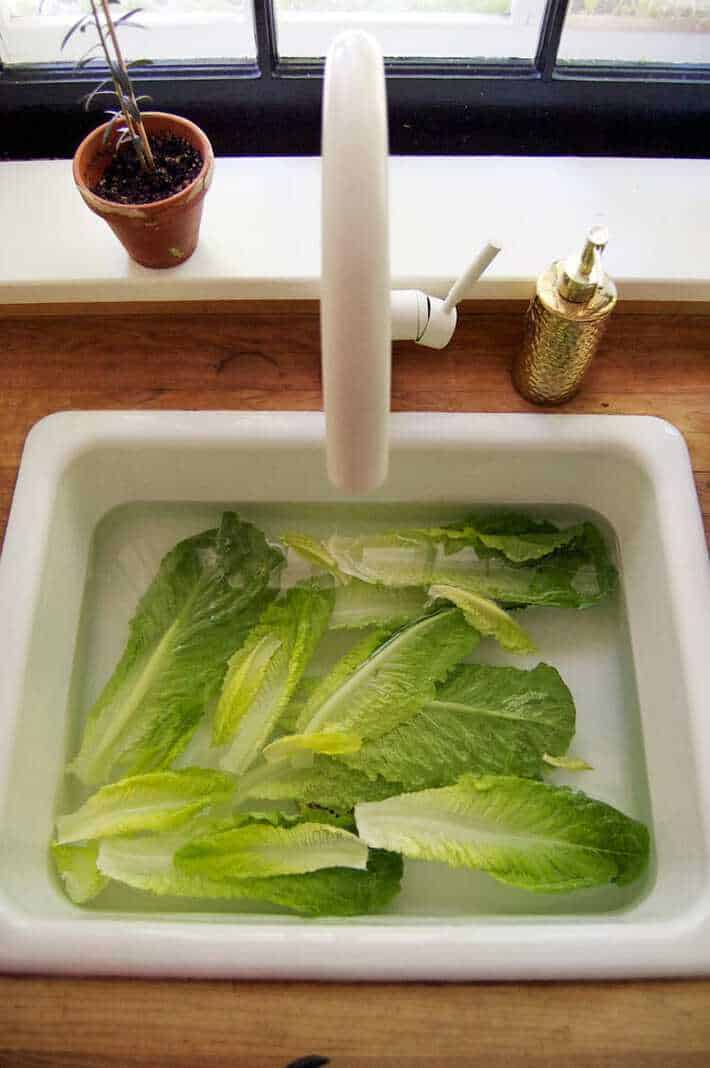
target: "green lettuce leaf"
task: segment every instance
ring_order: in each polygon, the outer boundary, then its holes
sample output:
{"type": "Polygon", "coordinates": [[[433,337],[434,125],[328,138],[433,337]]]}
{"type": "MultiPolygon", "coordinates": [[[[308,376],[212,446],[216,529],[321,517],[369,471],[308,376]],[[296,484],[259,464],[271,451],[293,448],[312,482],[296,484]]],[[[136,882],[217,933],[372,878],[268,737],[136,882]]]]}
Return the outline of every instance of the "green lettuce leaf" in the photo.
{"type": "Polygon", "coordinates": [[[584,523],[575,529],[575,536],[565,545],[541,559],[533,559],[526,563],[512,563],[501,551],[487,550],[483,556],[469,543],[452,553],[423,530],[355,538],[335,535],[326,541],[326,548],[342,571],[361,581],[389,587],[430,587],[434,585],[447,585],[495,600],[505,605],[542,605],[584,608],[597,603],[614,591],[617,576],[600,533],[591,523],[584,523]]]}
{"type": "Polygon", "coordinates": [[[194,767],[219,770],[219,762],[224,752],[224,748],[215,748],[212,743],[212,718],[216,704],[216,699],[208,704],[203,717],[192,734],[188,743],[171,764],[171,770],[181,770],[194,767]]]}
{"type": "Polygon", "coordinates": [[[465,527],[465,539],[477,552],[479,556],[486,556],[486,550],[497,552],[513,563],[525,563],[544,558],[574,543],[584,528],[580,524],[559,531],[551,532],[531,532],[512,535],[489,533],[473,527],[465,527]]]}
{"type": "Polygon", "coordinates": [[[542,760],[549,766],[570,771],[578,771],[595,770],[585,759],[569,755],[560,755],[554,756],[544,752],[542,760]]]}
{"type": "Polygon", "coordinates": [[[542,519],[525,512],[518,512],[514,510],[498,508],[492,508],[469,513],[463,521],[455,522],[447,525],[445,529],[454,531],[474,527],[480,534],[512,537],[525,535],[550,533],[554,534],[558,532],[558,527],[547,519],[542,519]]]}
{"type": "Polygon", "coordinates": [[[98,842],[90,842],[74,844],[61,844],[54,842],[51,845],[51,855],[67,895],[74,904],[83,904],[97,896],[108,883],[108,878],[97,869],[98,842]]]}
{"type": "Polygon", "coordinates": [[[447,553],[457,552],[465,545],[471,546],[481,558],[491,555],[499,555],[514,563],[525,563],[541,559],[573,543],[582,534],[583,524],[577,524],[561,530],[548,521],[536,519],[524,513],[494,511],[471,514],[460,522],[448,524],[444,527],[421,530],[416,533],[442,544],[447,553]]]}
{"type": "Polygon", "coordinates": [[[178,830],[103,839],[99,843],[97,866],[104,877],[138,889],[161,895],[201,898],[215,898],[244,897],[243,892],[231,890],[231,886],[223,882],[180,871],[174,865],[174,854],[198,835],[234,826],[234,819],[193,822],[178,830]]]}
{"type": "Polygon", "coordinates": [[[319,753],[336,756],[356,752],[361,749],[362,741],[359,735],[337,731],[325,731],[305,734],[284,735],[268,745],[262,753],[268,762],[277,762],[303,752],[312,753],[319,753]]]}
{"type": "Polygon", "coordinates": [[[540,559],[523,564],[511,564],[502,553],[492,550],[483,553],[475,549],[466,549],[437,563],[438,581],[481,593],[507,605],[534,605],[569,607],[581,609],[593,606],[612,594],[616,588],[618,576],[600,532],[593,524],[587,522],[568,529],[575,534],[567,545],[540,559]]]}
{"type": "Polygon", "coordinates": [[[393,532],[355,537],[334,534],[324,542],[325,551],[334,559],[341,571],[354,579],[393,588],[428,587],[434,580],[433,576],[438,553],[437,544],[427,537],[415,532],[393,532]]]}
{"type": "Polygon", "coordinates": [[[213,740],[216,745],[228,743],[230,747],[221,761],[222,768],[241,774],[254,762],[276,729],[304,673],[327,626],[333,603],[333,591],[320,589],[314,585],[291,588],[282,599],[269,606],[245,644],[231,660],[215,716],[213,740]]]}
{"type": "Polygon", "coordinates": [[[292,550],[314,567],[330,574],[339,584],[346,585],[351,581],[350,577],[341,571],[335,560],[321,541],[308,535],[296,533],[288,533],[281,536],[281,543],[292,550]]]}
{"type": "Polygon", "coordinates": [[[566,788],[509,776],[463,776],[453,786],[401,795],[379,802],[357,804],[355,814],[359,835],[372,847],[398,851],[406,857],[439,861],[454,867],[467,867],[486,871],[501,882],[532,891],[550,893],[576,890],[611,883],[624,885],[638,878],[649,861],[649,836],[646,827],[607,804],[566,788]]]}
{"type": "MultiPolygon", "coordinates": [[[[283,649],[284,641],[274,633],[266,632],[251,637],[231,658],[213,719],[212,740],[214,746],[224,745],[232,739],[240,721],[248,711],[264,683],[265,677],[276,653],[283,649]]],[[[263,630],[260,625],[255,631],[263,630]]]]}
{"type": "Polygon", "coordinates": [[[298,733],[298,723],[310,698],[322,681],[322,675],[311,675],[302,677],[288,704],[282,713],[279,721],[277,733],[289,734],[298,733]]]}
{"type": "MultiPolygon", "coordinates": [[[[379,628],[368,633],[341,657],[327,674],[317,679],[314,685],[300,688],[295,696],[296,700],[300,693],[305,697],[296,720],[289,733],[302,732],[311,721],[319,709],[339,691],[387,640],[392,634],[391,629],[379,628]]],[[[290,713],[285,719],[291,719],[290,713]]]]}
{"type": "Polygon", "coordinates": [[[260,763],[238,779],[237,803],[255,800],[278,802],[295,801],[321,805],[329,809],[342,812],[350,811],[358,800],[379,800],[404,791],[403,784],[389,782],[374,774],[370,775],[351,767],[332,757],[318,754],[307,766],[295,767],[289,760],[275,763],[260,763]]]}
{"type": "Polygon", "coordinates": [[[439,584],[429,588],[429,596],[433,599],[443,599],[449,601],[461,609],[468,623],[484,636],[495,638],[503,648],[511,652],[530,653],[535,651],[535,646],[528,634],[512,617],[493,601],[479,594],[448,585],[439,584]]]}
{"type": "MultiPolygon", "coordinates": [[[[251,897],[288,908],[300,914],[313,917],[363,915],[380,912],[400,891],[403,867],[400,855],[378,850],[369,850],[366,871],[349,868],[330,868],[300,875],[280,876],[259,880],[249,880],[251,897]]],[[[232,882],[246,883],[247,879],[232,882]]]]}
{"type": "Polygon", "coordinates": [[[178,869],[216,879],[254,878],[305,873],[325,868],[341,867],[365,869],[367,862],[367,848],[356,835],[326,823],[303,822],[290,827],[270,826],[266,824],[254,824],[222,831],[195,839],[180,849],[175,856],[175,864],[178,869]]]}
{"type": "Polygon", "coordinates": [[[492,599],[505,606],[514,607],[532,605],[583,609],[597,604],[614,590],[615,572],[601,565],[586,551],[576,550],[552,556],[530,565],[514,565],[498,557],[479,559],[471,549],[464,549],[437,564],[432,585],[447,585],[492,599]]]}
{"type": "Polygon", "coordinates": [[[189,822],[200,812],[230,801],[235,793],[236,781],[232,775],[199,768],[188,768],[183,770],[154,772],[127,778],[101,788],[84,803],[76,812],[61,816],[57,821],[57,840],[59,844],[121,835],[143,831],[174,829],[189,822]]]}
{"type": "Polygon", "coordinates": [[[386,782],[403,784],[401,792],[449,785],[465,772],[502,774],[536,778],[542,776],[546,752],[565,753],[575,732],[575,707],[571,694],[555,669],[540,663],[535,669],[528,671],[510,667],[479,665],[461,665],[437,691],[435,699],[426,703],[416,716],[380,738],[366,742],[358,752],[340,757],[349,767],[386,782]]]}
{"type": "Polygon", "coordinates": [[[334,607],[330,622],[330,629],[337,630],[362,629],[368,627],[396,628],[424,615],[427,609],[427,598],[424,591],[417,587],[383,587],[353,579],[348,585],[336,589],[334,607]]]}
{"type": "Polygon", "coordinates": [[[375,800],[406,791],[448,785],[465,772],[540,777],[551,760],[547,753],[564,754],[575,732],[575,705],[569,690],[555,669],[542,663],[530,671],[510,667],[466,664],[459,666],[416,715],[379,738],[365,742],[359,749],[350,744],[356,736],[333,732],[282,738],[265,749],[265,757],[275,759],[298,751],[299,742],[317,752],[322,739],[334,738],[339,760],[316,757],[309,766],[297,768],[263,763],[239,779],[238,796],[268,799],[319,801],[338,810],[349,807],[359,800],[375,800]]]}
{"type": "Polygon", "coordinates": [[[191,839],[188,831],[109,839],[101,842],[98,857],[98,868],[106,877],[140,890],[156,894],[191,898],[260,901],[287,908],[305,916],[356,915],[380,911],[399,891],[402,877],[402,860],[398,855],[370,849],[366,871],[350,868],[329,868],[297,875],[274,876],[262,878],[215,879],[180,869],[174,863],[175,853],[191,839]]]}
{"type": "Polygon", "coordinates": [[[117,667],[88,716],[79,752],[69,767],[85,785],[99,785],[117,778],[168,766],[187,744],[208,703],[219,692],[228,659],[245,637],[273,596],[266,588],[272,574],[284,559],[280,552],[270,547],[257,529],[239,520],[234,513],[224,513],[220,527],[180,542],[162,561],[159,572],[140,602],[129,628],[129,640],[117,667]]]}
{"type": "MultiPolygon", "coordinates": [[[[446,678],[455,665],[470,653],[479,640],[478,634],[468,626],[462,614],[457,609],[447,609],[421,618],[397,631],[347,674],[342,671],[342,664],[338,664],[311,697],[307,707],[310,716],[300,733],[309,734],[333,731],[343,734],[357,735],[363,740],[379,737],[417,713],[424,703],[434,698],[436,684],[446,678]],[[337,680],[337,686],[332,685],[333,678],[337,680]]],[[[348,668],[353,663],[352,654],[348,654],[348,668]]]]}

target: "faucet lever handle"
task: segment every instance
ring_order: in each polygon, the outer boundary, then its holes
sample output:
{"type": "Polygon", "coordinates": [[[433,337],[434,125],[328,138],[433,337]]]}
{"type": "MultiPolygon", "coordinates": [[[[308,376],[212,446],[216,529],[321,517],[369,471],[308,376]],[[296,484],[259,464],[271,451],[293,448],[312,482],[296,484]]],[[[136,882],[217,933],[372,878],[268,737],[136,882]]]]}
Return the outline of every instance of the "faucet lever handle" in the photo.
{"type": "Polygon", "coordinates": [[[438,349],[444,348],[452,338],[457,322],[456,305],[465,297],[472,286],[482,275],[501,250],[499,242],[488,241],[463,274],[455,281],[444,301],[436,297],[427,297],[428,315],[424,328],[416,337],[417,342],[427,347],[438,349]]]}
{"type": "Polygon", "coordinates": [[[468,291],[480,278],[501,250],[501,245],[496,241],[488,241],[465,271],[454,283],[444,301],[442,311],[448,313],[465,297],[468,291]]]}

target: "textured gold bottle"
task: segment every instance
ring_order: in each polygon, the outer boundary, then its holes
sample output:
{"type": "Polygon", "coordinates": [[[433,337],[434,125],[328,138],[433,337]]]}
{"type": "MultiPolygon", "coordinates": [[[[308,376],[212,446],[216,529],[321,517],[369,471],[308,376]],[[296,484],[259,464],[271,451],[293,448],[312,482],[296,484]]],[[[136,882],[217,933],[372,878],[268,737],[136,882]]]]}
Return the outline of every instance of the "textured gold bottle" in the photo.
{"type": "Polygon", "coordinates": [[[596,351],[610,314],[617,301],[617,288],[604,272],[601,262],[601,253],[607,242],[606,228],[597,226],[590,231],[582,255],[554,263],[538,280],[535,295],[528,310],[523,345],[513,365],[512,374],[515,387],[527,400],[543,404],[559,404],[571,398],[577,391],[596,351]]]}

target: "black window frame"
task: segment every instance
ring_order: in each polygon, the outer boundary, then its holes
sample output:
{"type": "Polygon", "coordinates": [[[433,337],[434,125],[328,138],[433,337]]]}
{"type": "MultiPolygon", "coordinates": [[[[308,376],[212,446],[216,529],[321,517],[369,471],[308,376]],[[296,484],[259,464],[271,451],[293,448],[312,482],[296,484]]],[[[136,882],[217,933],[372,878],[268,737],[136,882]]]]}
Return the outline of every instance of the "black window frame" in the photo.
{"type": "MultiPolygon", "coordinates": [[[[710,66],[644,64],[587,65],[557,64],[557,53],[569,0],[548,0],[537,53],[532,63],[513,61],[502,63],[459,60],[390,60],[386,62],[391,153],[407,155],[550,155],[707,158],[710,153],[710,66]]],[[[274,15],[270,0],[255,0],[257,60],[247,63],[156,63],[135,79],[141,91],[150,94],[154,109],[177,112],[197,122],[208,134],[218,155],[278,156],[319,155],[323,60],[287,60],[278,56],[274,15]]],[[[102,112],[83,112],[79,99],[96,84],[96,72],[78,72],[66,63],[12,67],[0,71],[0,159],[70,158],[82,137],[103,120],[102,112]]]]}

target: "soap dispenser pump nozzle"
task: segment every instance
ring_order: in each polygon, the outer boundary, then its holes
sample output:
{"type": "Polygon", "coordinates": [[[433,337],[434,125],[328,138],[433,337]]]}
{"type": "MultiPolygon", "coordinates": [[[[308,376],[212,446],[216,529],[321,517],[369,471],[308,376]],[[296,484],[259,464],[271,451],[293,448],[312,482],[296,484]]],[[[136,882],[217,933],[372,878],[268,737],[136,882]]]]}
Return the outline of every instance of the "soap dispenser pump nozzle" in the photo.
{"type": "Polygon", "coordinates": [[[558,288],[562,297],[574,303],[585,303],[592,298],[599,288],[604,284],[606,277],[601,260],[601,255],[608,242],[608,228],[602,225],[595,225],[589,230],[582,254],[570,256],[563,264],[558,288]]]}

